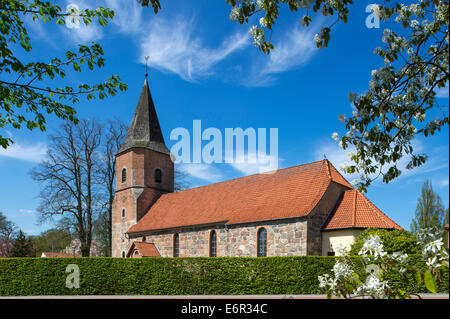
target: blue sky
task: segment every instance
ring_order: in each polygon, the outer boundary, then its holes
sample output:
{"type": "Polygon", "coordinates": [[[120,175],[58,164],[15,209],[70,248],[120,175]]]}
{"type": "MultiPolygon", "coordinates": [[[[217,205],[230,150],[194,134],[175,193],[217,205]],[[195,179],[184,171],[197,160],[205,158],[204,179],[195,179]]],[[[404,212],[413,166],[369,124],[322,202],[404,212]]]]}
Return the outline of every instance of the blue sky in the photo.
{"type": "MultiPolygon", "coordinates": [[[[321,50],[315,49],[312,41],[313,35],[331,20],[317,17],[308,30],[298,24],[301,15],[282,10],[272,36],[276,49],[269,57],[253,47],[248,28],[259,20],[258,16],[246,26],[229,20],[230,6],[224,1],[161,1],[162,9],[156,16],[150,8],[142,8],[133,0],[107,0],[103,1],[59,1],[62,7],[75,2],[79,7],[104,5],[116,11],[116,18],[104,29],[95,24],[80,30],[28,21],[27,26],[33,41],[32,54],[17,53],[25,59],[43,59],[48,56],[62,56],[66,50],[75,50],[79,43],[98,42],[103,46],[107,65],[96,72],[68,73],[67,82],[72,85],[85,81],[92,83],[104,80],[110,74],[118,74],[128,86],[128,90],[104,101],[83,101],[77,105],[79,118],[96,118],[102,121],[118,118],[130,124],[144,80],[144,56],[150,56],[149,83],[165,139],[169,148],[176,142],[169,139],[171,131],[180,126],[192,131],[193,120],[202,120],[202,128],[215,127],[224,132],[225,128],[278,128],[278,144],[279,166],[283,168],[322,159],[324,154],[337,167],[347,161],[346,151],[342,151],[330,137],[333,132],[345,133],[343,125],[336,119],[340,113],[350,115],[352,110],[347,96],[351,92],[361,93],[366,90],[372,70],[381,66],[382,60],[373,54],[373,48],[379,46],[384,25],[379,29],[368,29],[365,25],[367,1],[358,1],[351,9],[348,24],[339,23],[333,28],[329,47],[321,50]]],[[[0,134],[12,136],[16,142],[8,151],[0,150],[0,173],[3,181],[0,185],[0,210],[28,234],[33,235],[51,227],[51,224],[38,224],[37,214],[39,187],[29,176],[29,170],[45,157],[48,134],[62,123],[60,119],[49,116],[47,132],[5,129],[0,134]]],[[[377,181],[370,187],[367,195],[371,201],[402,226],[409,229],[422,184],[427,178],[431,179],[435,189],[448,207],[449,167],[449,138],[447,125],[442,132],[428,139],[418,138],[414,143],[417,149],[429,154],[429,163],[413,171],[405,171],[401,177],[387,185],[377,181]]],[[[250,165],[200,164],[183,166],[193,187],[256,173],[258,168],[250,165]]],[[[439,105],[448,106],[448,92],[440,91],[439,105]]],[[[355,177],[346,176],[350,181],[355,177]]]]}

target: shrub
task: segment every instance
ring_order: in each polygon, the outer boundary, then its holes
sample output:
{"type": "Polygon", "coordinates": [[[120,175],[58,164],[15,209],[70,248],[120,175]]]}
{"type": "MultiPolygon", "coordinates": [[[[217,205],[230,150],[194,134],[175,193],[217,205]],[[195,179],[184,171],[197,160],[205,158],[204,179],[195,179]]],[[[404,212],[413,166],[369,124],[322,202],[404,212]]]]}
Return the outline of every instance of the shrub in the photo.
{"type": "Polygon", "coordinates": [[[350,255],[357,255],[363,245],[364,239],[368,238],[372,235],[378,235],[380,238],[383,245],[385,251],[389,254],[396,252],[408,253],[406,254],[411,255],[421,254],[421,249],[414,237],[412,233],[404,230],[389,230],[373,228],[368,228],[362,232],[356,239],[353,245],[351,246],[350,255]]]}
{"type": "MultiPolygon", "coordinates": [[[[330,272],[337,257],[300,256],[294,257],[237,258],[229,257],[205,258],[148,258],[136,259],[114,258],[8,258],[0,259],[0,295],[6,296],[31,295],[169,295],[206,294],[320,294],[318,276],[330,272]],[[80,288],[66,288],[66,267],[70,264],[77,264],[80,270],[80,288]]],[[[440,287],[440,291],[448,291],[448,268],[444,282],[440,287]]],[[[414,292],[426,292],[425,287],[414,287],[414,292]]],[[[359,262],[360,258],[354,258],[355,262],[359,262]]]]}

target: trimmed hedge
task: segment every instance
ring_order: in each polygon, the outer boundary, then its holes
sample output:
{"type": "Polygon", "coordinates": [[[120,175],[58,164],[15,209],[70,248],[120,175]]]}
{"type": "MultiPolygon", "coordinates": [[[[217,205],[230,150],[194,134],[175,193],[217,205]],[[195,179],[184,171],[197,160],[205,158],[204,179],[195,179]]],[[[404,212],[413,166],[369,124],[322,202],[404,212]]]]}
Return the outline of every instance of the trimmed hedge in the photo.
{"type": "MultiPolygon", "coordinates": [[[[209,294],[320,294],[318,276],[330,272],[336,257],[301,256],[297,257],[236,258],[230,257],[204,258],[145,258],[139,259],[117,258],[10,258],[0,259],[0,296],[34,295],[180,295],[209,294]],[[80,270],[80,288],[66,289],[66,279],[69,274],[65,271],[68,264],[77,264],[80,270]]],[[[387,278],[399,282],[407,289],[413,292],[427,292],[424,286],[407,288],[405,280],[391,276],[387,278]]],[[[438,289],[442,292],[448,292],[448,268],[444,273],[444,279],[438,289]]],[[[359,259],[355,258],[355,262],[359,264],[359,259]]]]}

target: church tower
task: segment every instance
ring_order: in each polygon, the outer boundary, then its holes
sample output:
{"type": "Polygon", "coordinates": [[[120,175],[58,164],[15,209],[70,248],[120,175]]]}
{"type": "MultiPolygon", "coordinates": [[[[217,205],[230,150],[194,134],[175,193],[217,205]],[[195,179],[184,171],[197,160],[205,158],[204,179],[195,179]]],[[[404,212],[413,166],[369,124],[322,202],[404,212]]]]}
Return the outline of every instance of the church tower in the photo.
{"type": "Polygon", "coordinates": [[[126,139],[116,155],[116,191],[113,205],[112,218],[112,257],[124,257],[131,244],[125,233],[128,229],[139,221],[162,194],[174,191],[174,165],[170,157],[170,152],[165,144],[154,105],[146,78],[126,139]]]}

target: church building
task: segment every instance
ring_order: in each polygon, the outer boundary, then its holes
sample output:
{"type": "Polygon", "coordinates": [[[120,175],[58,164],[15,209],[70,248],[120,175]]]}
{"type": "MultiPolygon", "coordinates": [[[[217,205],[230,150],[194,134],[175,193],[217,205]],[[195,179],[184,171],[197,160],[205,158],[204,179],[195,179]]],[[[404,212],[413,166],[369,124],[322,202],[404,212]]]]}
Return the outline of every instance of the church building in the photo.
{"type": "Polygon", "coordinates": [[[116,192],[113,205],[112,222],[112,257],[252,257],[275,256],[334,255],[334,248],[341,244],[349,247],[360,232],[369,227],[392,229],[403,229],[380,210],[349,183],[327,159],[278,170],[270,174],[258,174],[185,190],[174,192],[174,166],[170,152],[165,143],[147,80],[146,79],[125,141],[116,155],[116,192]]]}

